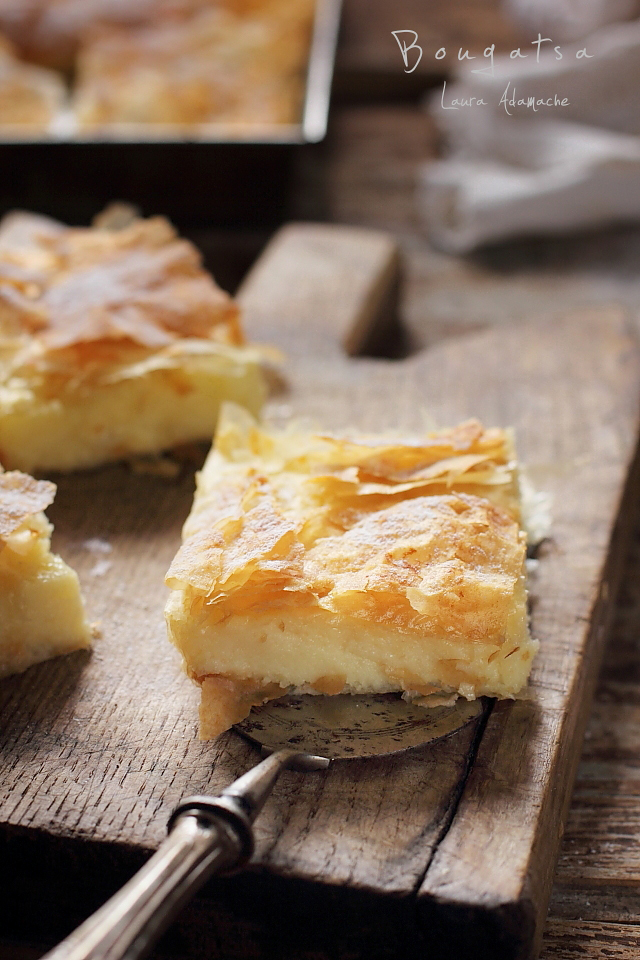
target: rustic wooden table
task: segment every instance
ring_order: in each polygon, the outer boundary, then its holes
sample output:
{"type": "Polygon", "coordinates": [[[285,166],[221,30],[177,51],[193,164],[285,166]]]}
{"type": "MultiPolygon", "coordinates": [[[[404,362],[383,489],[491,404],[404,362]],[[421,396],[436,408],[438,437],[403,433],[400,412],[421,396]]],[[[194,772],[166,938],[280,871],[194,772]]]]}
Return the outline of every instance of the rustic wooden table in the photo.
{"type": "MultiPolygon", "coordinates": [[[[434,73],[433,52],[445,44],[455,51],[462,46],[476,53],[492,42],[507,50],[523,41],[502,19],[494,2],[422,3],[418,0],[347,0],[339,63],[338,98],[328,141],[304,162],[298,196],[300,214],[391,229],[401,241],[404,273],[399,313],[405,332],[403,349],[411,349],[495,323],[514,323],[538,315],[556,315],[595,303],[622,303],[640,325],[640,229],[632,226],[566,238],[508,243],[463,259],[443,254],[430,247],[415,204],[418,167],[437,152],[437,134],[420,105],[420,90],[440,80],[434,73]],[[422,64],[411,79],[402,74],[399,54],[390,30],[402,28],[416,29],[425,50],[422,64]]],[[[541,960],[637,958],[640,948],[640,532],[638,526],[627,558],[622,590],[589,725],[558,865],[541,960]]]]}

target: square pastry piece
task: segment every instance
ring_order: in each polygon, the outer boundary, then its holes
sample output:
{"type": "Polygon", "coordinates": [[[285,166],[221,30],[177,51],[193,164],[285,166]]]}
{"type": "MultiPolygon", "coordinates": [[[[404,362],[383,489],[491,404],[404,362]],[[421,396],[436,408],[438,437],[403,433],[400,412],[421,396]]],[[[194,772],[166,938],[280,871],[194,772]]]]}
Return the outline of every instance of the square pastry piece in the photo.
{"type": "Polygon", "coordinates": [[[8,468],[27,471],[84,468],[138,454],[153,454],[181,443],[211,438],[222,399],[230,399],[257,413],[266,394],[258,351],[244,345],[237,306],[202,267],[198,250],[180,237],[163,217],[130,220],[118,229],[117,211],[100,226],[72,229],[49,219],[25,213],[9,214],[0,224],[0,461],[8,468]]]}
{"type": "Polygon", "coordinates": [[[476,421],[409,441],[357,435],[348,438],[304,432],[294,427],[280,431],[261,428],[240,407],[225,406],[214,445],[199,479],[194,505],[183,531],[183,543],[166,577],[172,592],[166,611],[170,637],[184,658],[187,671],[202,686],[201,737],[210,739],[248,715],[251,706],[293,691],[319,694],[400,692],[427,705],[480,696],[515,697],[525,686],[537,645],[528,632],[525,578],[526,538],[520,524],[517,471],[510,432],[484,428],[476,421]]]}
{"type": "Polygon", "coordinates": [[[86,619],[77,574],[58,556],[51,553],[50,546],[51,525],[42,511],[54,500],[56,486],[49,482],[36,480],[20,472],[2,472],[0,467],[0,677],[22,671],[33,664],[49,658],[90,646],[91,632],[86,619]]]}

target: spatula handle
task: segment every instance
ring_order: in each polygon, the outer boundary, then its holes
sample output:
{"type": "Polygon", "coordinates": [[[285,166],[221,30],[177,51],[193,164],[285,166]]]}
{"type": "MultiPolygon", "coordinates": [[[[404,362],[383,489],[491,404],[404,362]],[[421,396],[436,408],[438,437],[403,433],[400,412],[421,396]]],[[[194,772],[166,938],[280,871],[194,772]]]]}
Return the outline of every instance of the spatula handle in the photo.
{"type": "Polygon", "coordinates": [[[212,873],[236,866],[246,855],[241,837],[233,825],[221,817],[186,811],[178,816],[169,835],[158,850],[137,874],[99,910],[47,955],[47,960],[133,960],[144,955],[169,925],[186,901],[192,897],[212,873]]]}
{"type": "Polygon", "coordinates": [[[329,761],[299,754],[291,750],[282,750],[272,754],[224,790],[220,797],[192,797],[180,802],[169,822],[169,836],[142,869],[101,908],[42,960],[138,960],[150,949],[184,905],[212,874],[236,867],[248,860],[253,850],[252,822],[260,811],[282,770],[293,763],[300,770],[313,770],[325,768],[329,761]]]}

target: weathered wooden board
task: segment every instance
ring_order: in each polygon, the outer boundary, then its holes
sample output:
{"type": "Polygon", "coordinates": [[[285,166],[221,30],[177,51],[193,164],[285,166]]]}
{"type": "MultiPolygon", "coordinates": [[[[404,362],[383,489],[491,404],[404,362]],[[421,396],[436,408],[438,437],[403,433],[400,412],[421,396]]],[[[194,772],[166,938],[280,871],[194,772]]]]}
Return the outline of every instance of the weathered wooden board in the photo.
{"type": "MultiPolygon", "coordinates": [[[[532,675],[532,701],[498,705],[489,720],[452,823],[429,864],[417,900],[423,928],[457,956],[473,951],[476,956],[517,956],[530,943],[539,944],[557,850],[571,790],[619,570],[620,548],[614,549],[605,565],[612,520],[619,512],[621,489],[611,482],[619,455],[634,449],[637,412],[637,361],[620,314],[614,310],[589,312],[565,320],[492,331],[443,346],[401,364],[394,404],[384,408],[372,399],[390,390],[385,369],[360,366],[361,382],[355,386],[351,409],[368,408],[366,423],[418,422],[422,411],[401,406],[422,394],[426,419],[444,423],[475,412],[489,422],[517,424],[520,452],[536,481],[555,498],[553,539],[544,546],[534,588],[533,629],[544,645],[532,675]],[[627,403],[601,421],[624,366],[627,370],[627,403]],[[592,496],[600,503],[594,511],[588,502],[592,496]]],[[[310,368],[300,376],[308,392],[303,401],[305,412],[345,426],[349,417],[329,409],[341,374],[335,363],[312,399],[310,368]]],[[[614,864],[624,851],[629,862],[629,821],[620,818],[623,834],[610,856],[610,876],[620,875],[614,864]]],[[[626,536],[631,513],[623,511],[614,542],[626,536]]]]}
{"type": "Polygon", "coordinates": [[[585,921],[571,922],[555,919],[548,924],[545,940],[545,947],[539,960],[574,960],[578,956],[587,957],[594,960],[636,960],[640,947],[640,930],[637,925],[629,923],[611,923],[595,921],[585,921]]]}
{"type": "MultiPolygon", "coordinates": [[[[605,568],[625,524],[613,536],[625,479],[636,449],[640,374],[636,348],[619,313],[601,313],[551,325],[530,325],[463,338],[401,363],[298,356],[288,372],[289,387],[271,409],[276,418],[293,409],[330,426],[419,428],[431,420],[443,423],[478,414],[490,423],[515,424],[523,459],[531,465],[535,480],[555,496],[553,536],[541,558],[532,623],[543,649],[534,669],[532,701],[498,706],[483,729],[468,728],[449,740],[401,758],[337,766],[324,775],[285,775],[259,821],[257,855],[251,868],[229,880],[215,882],[186,913],[162,949],[173,957],[331,957],[456,956],[457,945],[491,958],[525,956],[534,949],[544,912],[606,620],[615,588],[615,565],[605,568]]],[[[197,693],[183,676],[164,635],[162,576],[179,541],[179,528],[189,508],[193,481],[189,473],[173,483],[114,467],[61,479],[52,518],[57,525],[57,548],[79,569],[91,613],[103,626],[95,651],[46,664],[0,685],[3,726],[0,747],[3,893],[0,918],[4,932],[58,938],[111,891],[160,839],[172,805],[185,793],[217,790],[256,759],[251,749],[231,733],[208,745],[195,740],[197,693]]],[[[291,270],[280,293],[270,277],[271,300],[289,295],[291,270]]]]}
{"type": "Polygon", "coordinates": [[[627,557],[621,590],[588,725],[557,866],[548,919],[543,942],[542,958],[599,958],[605,956],[635,959],[640,949],[640,631],[640,525],[636,519],[634,535],[627,557]]]}
{"type": "MultiPolygon", "coordinates": [[[[300,201],[306,211],[312,199],[324,198],[325,208],[309,215],[392,230],[401,244],[403,276],[399,313],[414,350],[500,323],[511,325],[614,302],[625,306],[637,324],[640,317],[640,230],[628,225],[588,234],[509,242],[461,259],[430,248],[416,209],[415,187],[419,166],[436,153],[436,134],[425,111],[414,104],[339,105],[332,112],[331,128],[322,166],[308,165],[300,201]]],[[[636,522],[635,543],[627,563],[614,627],[605,657],[559,857],[550,907],[551,926],[557,917],[563,921],[562,956],[583,960],[598,956],[598,941],[579,937],[582,920],[605,923],[609,949],[628,942],[627,924],[640,924],[640,832],[640,751],[638,747],[638,708],[640,694],[640,527],[636,522]]],[[[402,0],[399,22],[411,22],[402,0]]],[[[370,34],[367,23],[359,35],[370,34]]]]}
{"type": "Polygon", "coordinates": [[[299,223],[283,227],[269,244],[242,284],[237,298],[244,312],[244,326],[249,339],[258,340],[268,332],[270,342],[293,354],[332,356],[343,351],[350,355],[361,353],[389,319],[392,306],[389,296],[395,294],[399,270],[398,245],[388,233],[357,227],[299,223]]]}

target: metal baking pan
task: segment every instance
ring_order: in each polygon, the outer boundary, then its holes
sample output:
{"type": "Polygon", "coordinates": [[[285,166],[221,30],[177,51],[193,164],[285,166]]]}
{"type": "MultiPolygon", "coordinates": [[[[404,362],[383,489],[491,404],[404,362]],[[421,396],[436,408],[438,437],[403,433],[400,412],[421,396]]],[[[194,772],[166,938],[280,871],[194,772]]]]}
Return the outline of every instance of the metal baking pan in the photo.
{"type": "Polygon", "coordinates": [[[133,135],[130,131],[84,135],[62,130],[37,138],[17,137],[13,132],[5,139],[0,129],[0,213],[19,207],[45,213],[71,223],[85,223],[109,202],[117,198],[134,203],[146,214],[162,212],[181,227],[254,227],[272,225],[284,218],[293,157],[301,145],[320,142],[326,134],[334,63],[341,12],[341,0],[317,0],[308,64],[301,123],[258,128],[254,136],[248,128],[241,135],[213,124],[187,131],[163,132],[159,135],[141,125],[133,135]]]}

